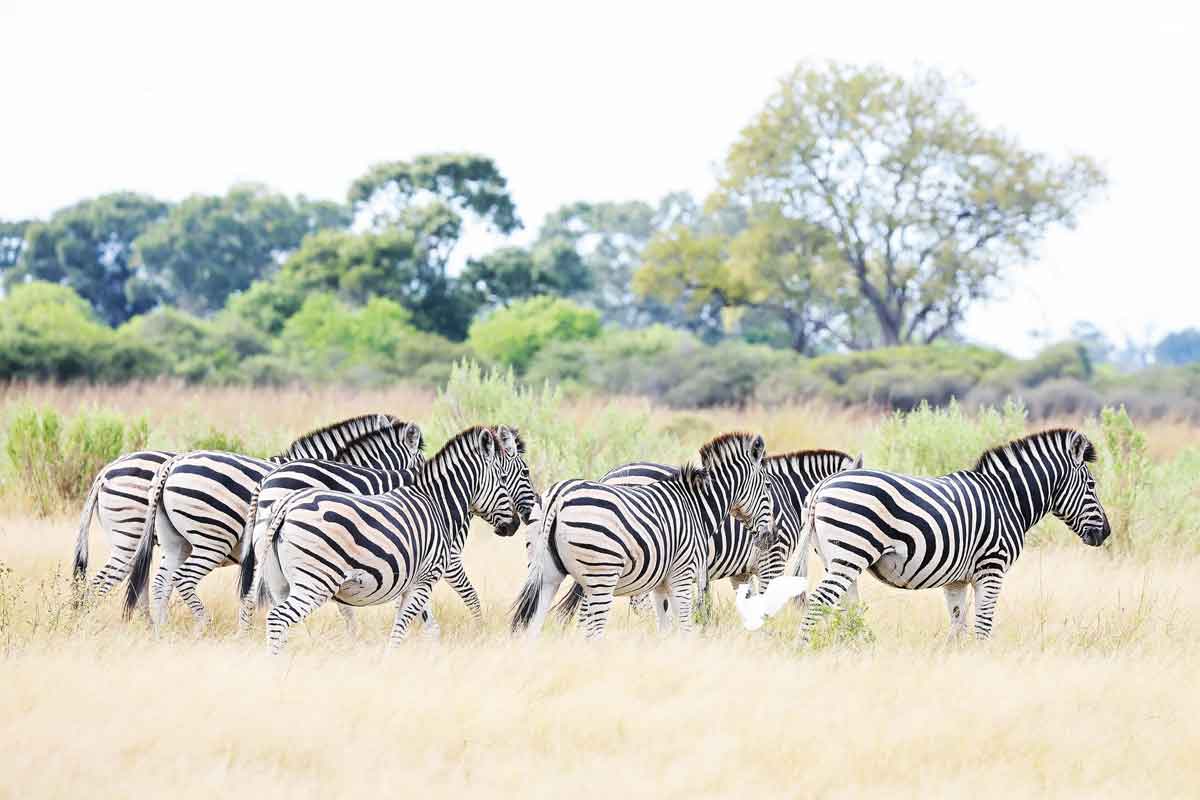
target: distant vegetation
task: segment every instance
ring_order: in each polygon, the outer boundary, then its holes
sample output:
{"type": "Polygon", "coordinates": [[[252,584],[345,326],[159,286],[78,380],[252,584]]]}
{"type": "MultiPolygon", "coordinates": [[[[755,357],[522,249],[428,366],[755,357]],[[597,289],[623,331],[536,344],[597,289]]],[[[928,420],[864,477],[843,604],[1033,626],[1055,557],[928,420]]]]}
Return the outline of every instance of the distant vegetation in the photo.
{"type": "Polygon", "coordinates": [[[476,259],[454,259],[455,248],[468,227],[507,238],[523,227],[501,169],[486,155],[451,153],[378,164],[351,182],[344,203],[284,196],[258,184],[238,184],[221,196],[192,196],[176,204],[125,191],[84,200],[43,220],[0,221],[0,377],[114,383],[166,375],[196,384],[395,383],[439,387],[461,359],[512,369],[517,380],[575,391],[643,395],[678,408],[809,399],[906,409],[958,399],[967,405],[994,405],[1018,396],[1035,417],[1095,411],[1122,402],[1136,415],[1200,416],[1200,330],[1175,331],[1153,348],[1120,350],[1085,322],[1074,337],[1025,362],[960,341],[963,316],[1018,265],[1033,260],[1047,231],[1073,225],[1079,209],[1105,185],[1104,173],[1088,157],[1056,160],[982,124],[963,102],[958,84],[932,69],[901,77],[879,68],[802,65],[790,74],[726,153],[718,189],[706,200],[675,192],[656,203],[571,203],[549,214],[528,244],[507,243],[476,259]]]}

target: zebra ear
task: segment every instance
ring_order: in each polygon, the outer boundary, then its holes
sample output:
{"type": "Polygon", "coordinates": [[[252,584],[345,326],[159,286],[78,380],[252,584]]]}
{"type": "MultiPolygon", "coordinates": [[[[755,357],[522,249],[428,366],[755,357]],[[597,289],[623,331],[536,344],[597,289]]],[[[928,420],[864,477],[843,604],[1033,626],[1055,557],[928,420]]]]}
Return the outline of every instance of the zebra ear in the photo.
{"type": "Polygon", "coordinates": [[[1077,466],[1081,466],[1087,461],[1095,460],[1094,450],[1090,442],[1083,434],[1076,432],[1072,432],[1068,447],[1072,459],[1077,466]]]}
{"type": "Polygon", "coordinates": [[[846,459],[847,464],[844,468],[844,470],[853,470],[862,469],[864,462],[864,455],[860,452],[855,460],[846,459]]]}
{"type": "Polygon", "coordinates": [[[751,443],[750,450],[750,458],[757,464],[761,463],[764,459],[766,454],[765,439],[760,435],[756,435],[751,443]]]}
{"type": "Polygon", "coordinates": [[[489,462],[493,461],[496,455],[498,444],[494,434],[490,429],[482,428],[479,434],[479,449],[485,460],[489,462]]]}
{"type": "Polygon", "coordinates": [[[501,451],[509,458],[516,457],[518,449],[515,434],[509,427],[502,425],[496,427],[496,432],[501,451]]]}
{"type": "Polygon", "coordinates": [[[414,452],[421,450],[423,446],[423,435],[419,426],[414,423],[407,423],[402,434],[402,441],[405,447],[414,452]]]}

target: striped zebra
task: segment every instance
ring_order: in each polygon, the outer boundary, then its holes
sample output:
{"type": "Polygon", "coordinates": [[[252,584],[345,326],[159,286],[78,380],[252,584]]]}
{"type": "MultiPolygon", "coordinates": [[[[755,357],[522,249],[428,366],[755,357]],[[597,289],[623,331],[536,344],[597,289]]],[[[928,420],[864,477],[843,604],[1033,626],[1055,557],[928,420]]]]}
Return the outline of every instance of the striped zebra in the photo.
{"type": "MultiPolygon", "coordinates": [[[[217,567],[238,562],[239,544],[244,534],[252,491],[277,464],[302,458],[315,458],[383,469],[405,469],[422,463],[423,438],[418,425],[387,416],[372,415],[353,428],[344,425],[323,429],[300,446],[294,445],[272,461],[219,451],[199,451],[175,456],[164,464],[151,484],[145,523],[138,550],[154,548],[156,539],[163,547],[163,560],[150,593],[151,619],[156,626],[165,621],[168,599],[176,588],[202,629],[210,618],[196,591],[199,581],[217,567]]],[[[127,589],[125,613],[127,619],[145,591],[148,574],[132,571],[127,589]]]]}
{"type": "Polygon", "coordinates": [[[766,447],[761,436],[732,432],[715,438],[700,449],[701,467],[685,465],[677,477],[640,486],[614,486],[582,480],[549,490],[540,530],[529,549],[529,576],[513,608],[512,625],[514,632],[524,628],[536,636],[558,587],[568,574],[581,584],[585,598],[585,631],[589,639],[603,635],[614,596],[653,592],[661,630],[669,626],[667,611],[673,605],[681,630],[691,630],[691,584],[706,585],[707,539],[732,512],[762,534],[771,527],[771,502],[763,466],[766,447]]]}
{"type": "MultiPolygon", "coordinates": [[[[379,495],[413,483],[417,470],[378,470],[329,462],[305,460],[279,466],[254,491],[244,539],[240,570],[241,609],[239,615],[239,632],[245,632],[250,625],[255,607],[265,605],[267,600],[261,567],[271,510],[295,491],[310,488],[323,489],[358,495],[379,495]]],[[[528,524],[531,511],[537,501],[525,455],[526,447],[518,429],[502,425],[493,428],[499,446],[498,463],[502,481],[513,500],[517,513],[509,525],[497,527],[496,534],[503,536],[513,536],[522,521],[528,524]]],[[[468,528],[463,528],[461,540],[456,539],[443,577],[463,600],[476,620],[482,621],[481,603],[463,567],[462,553],[468,528]]],[[[350,630],[354,629],[350,606],[339,604],[350,630]]]]}
{"type": "Polygon", "coordinates": [[[983,453],[974,468],[935,478],[918,478],[874,470],[852,470],[827,478],[809,498],[801,550],[802,575],[807,576],[805,556],[810,540],[828,569],[819,585],[809,594],[802,632],[807,636],[823,607],[836,604],[866,568],[888,585],[903,589],[944,588],[953,638],[966,633],[967,588],[974,589],[976,636],[986,638],[991,634],[994,610],[1004,576],[1020,554],[1028,531],[1049,512],[1061,519],[1088,545],[1100,546],[1111,530],[1088,465],[1096,460],[1095,448],[1083,434],[1069,429],[1053,429],[1016,440],[983,453]]]}
{"type": "MultiPolygon", "coordinates": [[[[105,466],[93,481],[82,512],[75,551],[73,570],[77,583],[85,580],[89,554],[88,536],[93,514],[97,517],[110,545],[110,556],[88,584],[89,589],[101,597],[124,578],[144,529],[150,486],[159,469],[178,454],[170,451],[146,450],[124,455],[105,466]]],[[[313,431],[295,440],[281,453],[268,460],[275,464],[299,458],[325,458],[345,444],[372,432],[393,427],[398,420],[388,415],[372,414],[350,418],[313,431]]]]}
{"type": "MultiPolygon", "coordinates": [[[[801,537],[804,504],[814,487],[829,476],[845,470],[862,468],[862,457],[855,458],[842,451],[820,449],[796,451],[767,457],[763,463],[773,507],[774,525],[762,542],[737,519],[728,516],[708,541],[708,584],[727,578],[735,588],[756,578],[760,592],[772,580],[782,574],[801,537]]],[[[649,462],[635,462],[615,468],[604,475],[599,482],[616,486],[636,486],[679,477],[679,467],[649,462]]],[[[582,588],[576,584],[556,609],[564,619],[571,619],[583,598],[582,588]]],[[[630,598],[633,608],[644,608],[648,595],[636,595],[630,598]]]]}
{"type": "Polygon", "coordinates": [[[457,542],[461,542],[474,512],[498,529],[510,526],[514,511],[512,499],[501,480],[497,456],[499,444],[491,428],[473,427],[458,433],[418,471],[413,483],[382,495],[365,496],[307,488],[288,497],[274,513],[267,531],[263,570],[273,596],[283,598],[268,614],[267,633],[269,652],[277,654],[286,642],[289,628],[331,598],[350,606],[377,605],[395,600],[397,610],[388,646],[401,643],[412,620],[425,609],[435,583],[441,578],[457,542]]]}

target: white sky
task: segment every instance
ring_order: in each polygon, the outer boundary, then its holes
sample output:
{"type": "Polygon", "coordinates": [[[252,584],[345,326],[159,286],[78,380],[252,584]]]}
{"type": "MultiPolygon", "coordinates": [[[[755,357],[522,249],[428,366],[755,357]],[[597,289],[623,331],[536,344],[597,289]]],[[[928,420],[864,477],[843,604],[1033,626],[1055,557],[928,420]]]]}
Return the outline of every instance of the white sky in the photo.
{"type": "Polygon", "coordinates": [[[1199,323],[1195,193],[1200,185],[1200,53],[1196,12],[1181,4],[1120,4],[1120,12],[1097,11],[1100,4],[1014,3],[623,3],[335,3],[64,3],[0,0],[0,218],[42,216],[84,197],[125,188],[176,200],[192,192],[219,193],[238,180],[260,180],[282,191],[341,199],[350,181],[373,163],[433,151],[473,150],[492,156],[508,178],[522,218],[534,230],[546,212],[572,200],[649,200],[681,187],[704,195],[713,185],[713,168],[783,75],[802,58],[874,62],[905,71],[918,61],[973,77],[970,103],[985,119],[1015,132],[1028,147],[1095,155],[1110,172],[1108,193],[1085,212],[1077,228],[1050,237],[1040,260],[1023,268],[997,300],[975,310],[965,330],[973,338],[1024,354],[1035,348],[1029,330],[1044,327],[1061,336],[1075,319],[1093,319],[1114,338],[1143,337],[1199,323]]]}

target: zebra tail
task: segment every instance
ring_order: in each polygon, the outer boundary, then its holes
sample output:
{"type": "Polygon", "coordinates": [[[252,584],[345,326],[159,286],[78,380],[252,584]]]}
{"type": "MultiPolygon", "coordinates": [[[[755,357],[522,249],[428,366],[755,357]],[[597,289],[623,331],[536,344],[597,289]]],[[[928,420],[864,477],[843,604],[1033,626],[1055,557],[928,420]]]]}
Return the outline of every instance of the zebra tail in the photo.
{"type": "Polygon", "coordinates": [[[538,534],[530,543],[528,554],[529,572],[527,579],[511,609],[511,632],[516,633],[527,628],[539,611],[544,581],[545,561],[550,555],[551,541],[557,526],[557,518],[561,503],[561,494],[544,509],[541,529],[538,534]]]}
{"type": "Polygon", "coordinates": [[[265,574],[272,556],[278,564],[277,539],[287,515],[286,511],[290,503],[280,499],[272,508],[266,532],[260,542],[252,545],[254,549],[254,562],[258,562],[260,555],[262,563],[258,570],[258,578],[257,589],[252,584],[249,591],[256,596],[256,607],[261,608],[267,607],[271,603],[265,574]]]}
{"type": "Polygon", "coordinates": [[[123,620],[128,621],[136,608],[141,597],[146,590],[156,538],[156,523],[164,486],[176,463],[188,454],[182,453],[170,458],[161,465],[150,486],[148,497],[146,516],[142,535],[130,569],[123,613],[123,620]]]}
{"type": "Polygon", "coordinates": [[[252,534],[256,525],[259,494],[262,483],[255,485],[251,495],[248,514],[243,532],[241,547],[238,598],[243,599],[248,596],[252,588],[253,579],[256,557],[252,534]]]}
{"type": "Polygon", "coordinates": [[[81,516],[73,564],[73,577],[76,582],[82,582],[86,576],[89,553],[88,542],[90,525],[98,499],[98,495],[104,476],[103,470],[92,483],[81,516]]]}
{"type": "Polygon", "coordinates": [[[563,623],[568,623],[572,621],[585,596],[582,587],[579,583],[575,582],[569,592],[553,607],[553,611],[563,623]]]}

